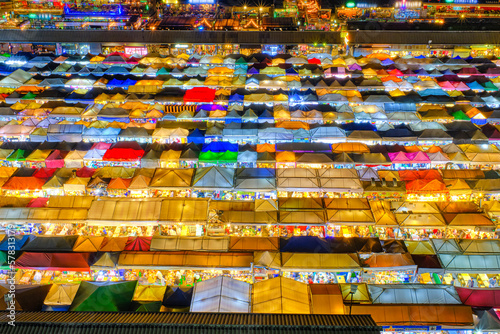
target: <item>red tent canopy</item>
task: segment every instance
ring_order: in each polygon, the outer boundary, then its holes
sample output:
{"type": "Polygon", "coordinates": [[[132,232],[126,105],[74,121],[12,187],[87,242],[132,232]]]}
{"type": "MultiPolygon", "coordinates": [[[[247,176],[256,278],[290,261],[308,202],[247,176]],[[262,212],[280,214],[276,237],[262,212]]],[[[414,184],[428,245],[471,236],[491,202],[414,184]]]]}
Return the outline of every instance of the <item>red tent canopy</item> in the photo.
{"type": "Polygon", "coordinates": [[[49,155],[45,161],[46,167],[49,168],[63,168],[64,166],[64,158],[67,154],[67,152],[66,151],[62,152],[59,150],[55,150],[49,155]]]}
{"type": "Polygon", "coordinates": [[[316,64],[321,65],[321,60],[317,58],[310,58],[312,59],[308,59],[308,63],[311,64],[316,64]]]}
{"type": "Polygon", "coordinates": [[[128,239],[124,250],[129,251],[149,251],[152,238],[153,237],[129,237],[128,239]]]}
{"type": "Polygon", "coordinates": [[[144,150],[136,150],[128,148],[113,148],[106,151],[103,157],[104,162],[105,161],[133,161],[140,160],[144,154],[144,150]]]}
{"type": "Polygon", "coordinates": [[[88,167],[84,167],[79,169],[76,171],[76,176],[79,177],[92,177],[96,170],[88,167]]]}
{"type": "Polygon", "coordinates": [[[43,197],[39,197],[31,200],[27,206],[28,207],[46,207],[49,198],[43,197]]]}
{"type": "Polygon", "coordinates": [[[456,290],[463,304],[474,307],[500,307],[500,289],[498,288],[489,289],[483,288],[469,288],[455,287],[456,290]]]}
{"type": "Polygon", "coordinates": [[[429,169],[431,170],[403,170],[399,171],[399,175],[401,180],[406,181],[412,181],[417,179],[428,180],[442,180],[442,177],[439,171],[434,169],[429,169]]]}
{"type": "Polygon", "coordinates": [[[40,168],[32,175],[33,177],[42,178],[47,178],[45,179],[51,178],[54,174],[56,172],[57,168],[40,168]]]}
{"type": "Polygon", "coordinates": [[[45,180],[43,179],[31,176],[32,177],[18,177],[14,176],[9,179],[2,187],[2,189],[11,190],[40,190],[45,183],[45,180]]]}
{"type": "Polygon", "coordinates": [[[60,271],[89,271],[90,269],[88,263],[89,254],[85,253],[40,253],[24,252],[16,261],[15,267],[21,269],[57,270],[60,271]]]}
{"type": "Polygon", "coordinates": [[[431,180],[417,179],[406,183],[406,189],[408,193],[447,193],[448,189],[444,183],[438,180],[431,180]]]}
{"type": "Polygon", "coordinates": [[[211,89],[207,87],[194,87],[194,88],[187,90],[184,96],[184,101],[185,103],[190,102],[213,102],[215,98],[215,94],[216,90],[215,89],[211,89]]]}

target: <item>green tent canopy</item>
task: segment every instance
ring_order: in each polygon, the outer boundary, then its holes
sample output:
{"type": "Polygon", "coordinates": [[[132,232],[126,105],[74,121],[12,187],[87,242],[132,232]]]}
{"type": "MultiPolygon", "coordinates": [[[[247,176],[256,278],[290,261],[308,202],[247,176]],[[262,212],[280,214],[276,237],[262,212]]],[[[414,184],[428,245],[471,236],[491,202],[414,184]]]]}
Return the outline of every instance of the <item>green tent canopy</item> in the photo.
{"type": "Polygon", "coordinates": [[[161,75],[165,75],[169,74],[169,70],[164,67],[162,67],[156,74],[157,76],[161,75]]]}
{"type": "Polygon", "coordinates": [[[460,110],[453,113],[452,114],[455,120],[459,120],[470,121],[470,118],[462,111],[460,110]]]}
{"type": "Polygon", "coordinates": [[[485,83],[484,82],[483,86],[486,92],[487,91],[498,91],[498,88],[490,81],[489,81],[485,83]]]}
{"type": "Polygon", "coordinates": [[[7,156],[7,161],[25,161],[27,156],[31,153],[31,152],[20,149],[17,149],[16,151],[12,153],[8,158],[7,156]]]}
{"type": "Polygon", "coordinates": [[[155,302],[132,302],[130,310],[134,312],[160,312],[162,304],[159,300],[155,302]]]}
{"type": "Polygon", "coordinates": [[[125,311],[130,310],[131,303],[137,283],[137,281],[105,282],[89,282],[85,281],[81,283],[76,295],[70,307],[70,311],[112,312],[125,311]]]}
{"type": "Polygon", "coordinates": [[[29,92],[20,99],[25,100],[31,100],[35,99],[37,95],[32,92],[29,92]]]}
{"type": "Polygon", "coordinates": [[[216,152],[208,151],[206,152],[201,152],[199,156],[199,162],[202,163],[214,163],[221,164],[236,163],[237,161],[238,152],[227,151],[225,152],[216,152]]]}

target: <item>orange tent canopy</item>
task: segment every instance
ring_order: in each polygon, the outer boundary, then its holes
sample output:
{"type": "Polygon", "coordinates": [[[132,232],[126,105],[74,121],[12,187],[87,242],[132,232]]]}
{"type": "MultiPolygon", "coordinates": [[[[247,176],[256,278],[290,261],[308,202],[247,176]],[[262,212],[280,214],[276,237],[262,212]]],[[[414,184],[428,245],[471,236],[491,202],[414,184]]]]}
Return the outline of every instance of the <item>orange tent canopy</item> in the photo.
{"type": "Polygon", "coordinates": [[[352,153],[370,153],[370,151],[367,145],[360,143],[352,142],[354,143],[341,143],[333,144],[332,147],[332,153],[345,153],[343,152],[352,153]]]}
{"type": "Polygon", "coordinates": [[[11,190],[37,190],[42,189],[42,187],[45,183],[44,179],[33,177],[15,177],[10,178],[2,187],[2,189],[11,190]]]}
{"type": "Polygon", "coordinates": [[[383,53],[373,53],[369,55],[365,58],[374,58],[378,59],[382,61],[387,59],[391,57],[387,54],[383,53]]]}
{"type": "Polygon", "coordinates": [[[443,152],[441,148],[439,146],[433,145],[425,152],[430,153],[432,153],[443,152]]]}
{"type": "Polygon", "coordinates": [[[422,151],[422,148],[419,146],[414,145],[410,146],[406,146],[405,149],[407,153],[412,153],[422,151]]]}
{"type": "Polygon", "coordinates": [[[258,153],[269,152],[271,153],[276,152],[275,146],[274,144],[266,143],[264,144],[257,144],[256,149],[256,150],[258,153]]]}
{"type": "Polygon", "coordinates": [[[427,170],[403,170],[399,171],[399,175],[401,180],[406,181],[411,181],[419,179],[428,180],[442,180],[442,177],[439,171],[435,169],[429,169],[427,170]]]}
{"type": "Polygon", "coordinates": [[[296,161],[294,152],[284,151],[282,152],[278,152],[276,155],[276,162],[294,162],[296,161]]]}
{"type": "Polygon", "coordinates": [[[296,121],[280,121],[282,122],[278,122],[276,125],[277,128],[282,128],[294,130],[301,129],[309,130],[310,128],[309,124],[304,122],[296,121]]]}
{"type": "Polygon", "coordinates": [[[444,183],[436,179],[432,180],[417,179],[406,183],[406,189],[408,193],[448,193],[449,191],[444,183]]]}
{"type": "Polygon", "coordinates": [[[124,189],[126,190],[130,186],[131,180],[132,179],[116,178],[114,179],[112,179],[108,185],[107,189],[124,189]]]}

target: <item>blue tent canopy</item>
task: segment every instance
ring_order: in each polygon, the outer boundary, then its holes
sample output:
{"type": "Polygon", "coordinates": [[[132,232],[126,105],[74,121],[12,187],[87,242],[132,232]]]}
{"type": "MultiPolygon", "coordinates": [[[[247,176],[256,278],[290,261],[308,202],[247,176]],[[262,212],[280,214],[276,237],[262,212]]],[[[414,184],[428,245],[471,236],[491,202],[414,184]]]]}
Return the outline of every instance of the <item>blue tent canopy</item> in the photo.
{"type": "Polygon", "coordinates": [[[183,308],[190,307],[193,293],[193,288],[177,287],[168,287],[163,300],[162,304],[169,308],[183,308]]]}
{"type": "Polygon", "coordinates": [[[364,131],[377,131],[376,127],[373,124],[369,123],[348,123],[342,125],[342,128],[347,131],[355,131],[359,130],[364,131]]]}
{"type": "Polygon", "coordinates": [[[189,134],[187,138],[188,142],[196,144],[201,144],[205,143],[205,138],[203,133],[199,129],[195,129],[189,134]]]}
{"type": "Polygon", "coordinates": [[[207,152],[209,151],[217,153],[225,152],[229,151],[234,152],[238,152],[238,144],[228,143],[230,142],[210,142],[210,143],[203,146],[202,151],[203,152],[207,152]]]}
{"type": "MultiPolygon", "coordinates": [[[[14,244],[14,250],[17,251],[21,250],[21,249],[27,241],[29,237],[29,235],[18,235],[14,236],[14,241],[13,246],[14,244]]],[[[7,235],[0,244],[0,251],[8,251],[9,242],[9,238],[7,235]]]]}
{"type": "Polygon", "coordinates": [[[229,97],[229,102],[243,102],[244,100],[244,95],[238,94],[234,94],[229,97]]]}
{"type": "Polygon", "coordinates": [[[478,81],[474,81],[470,83],[466,83],[467,86],[472,90],[484,90],[484,87],[477,82],[478,81]]]}
{"type": "Polygon", "coordinates": [[[325,239],[312,236],[303,236],[299,237],[280,238],[280,251],[283,252],[308,253],[331,253],[331,248],[329,244],[325,239]]]}

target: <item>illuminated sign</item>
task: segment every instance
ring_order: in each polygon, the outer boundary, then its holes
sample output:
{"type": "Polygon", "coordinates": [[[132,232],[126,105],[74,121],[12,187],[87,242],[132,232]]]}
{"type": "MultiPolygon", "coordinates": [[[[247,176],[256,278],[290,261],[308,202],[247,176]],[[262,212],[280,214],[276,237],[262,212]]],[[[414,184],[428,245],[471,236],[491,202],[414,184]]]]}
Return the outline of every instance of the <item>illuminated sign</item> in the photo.
{"type": "Polygon", "coordinates": [[[347,8],[353,8],[357,5],[353,2],[348,2],[346,5],[347,8]]]}
{"type": "Polygon", "coordinates": [[[201,4],[214,4],[214,0],[189,0],[189,3],[192,4],[200,5],[201,4]]]}
{"type": "Polygon", "coordinates": [[[377,7],[377,5],[376,4],[368,3],[358,3],[356,6],[356,7],[361,8],[368,8],[377,7]]]}

